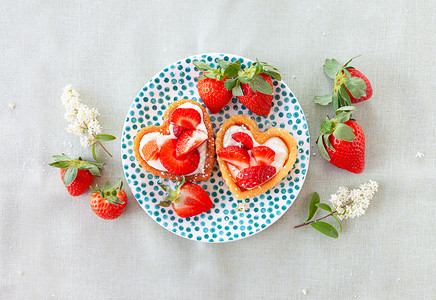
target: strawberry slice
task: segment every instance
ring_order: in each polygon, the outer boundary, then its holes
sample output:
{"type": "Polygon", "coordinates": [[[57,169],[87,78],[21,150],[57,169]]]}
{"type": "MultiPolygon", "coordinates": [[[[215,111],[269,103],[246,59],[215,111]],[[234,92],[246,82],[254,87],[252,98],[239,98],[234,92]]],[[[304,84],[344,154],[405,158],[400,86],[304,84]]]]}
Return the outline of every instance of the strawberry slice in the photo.
{"type": "Polygon", "coordinates": [[[175,137],[179,137],[181,134],[187,130],[186,128],[172,124],[173,126],[173,132],[175,136],[175,137]]]}
{"type": "Polygon", "coordinates": [[[148,161],[153,161],[158,159],[159,157],[159,149],[156,140],[150,140],[150,141],[146,143],[142,149],[142,153],[145,160],[148,161]]]}
{"type": "Polygon", "coordinates": [[[257,165],[261,166],[265,165],[269,165],[274,162],[275,156],[275,151],[273,151],[270,147],[264,146],[258,146],[256,147],[255,147],[251,150],[254,157],[257,163],[257,165]]]}
{"type": "Polygon", "coordinates": [[[167,207],[172,205],[174,210],[179,217],[185,218],[194,216],[210,210],[214,206],[209,196],[199,185],[189,182],[185,184],[185,178],[183,177],[181,182],[177,183],[175,190],[173,190],[169,187],[163,184],[158,184],[162,189],[169,194],[158,206],[167,207]]]}
{"type": "Polygon", "coordinates": [[[176,149],[176,158],[180,158],[196,149],[208,139],[208,135],[203,131],[198,129],[192,129],[181,134],[177,142],[176,149]]]}
{"type": "Polygon", "coordinates": [[[172,112],[169,120],[172,124],[183,127],[187,129],[194,129],[199,125],[201,121],[201,117],[200,113],[196,110],[192,108],[178,108],[172,112]]]}
{"type": "Polygon", "coordinates": [[[235,146],[228,146],[217,151],[217,155],[223,160],[227,163],[232,165],[239,169],[239,170],[244,169],[250,166],[250,157],[247,150],[241,147],[235,146]]]}
{"type": "Polygon", "coordinates": [[[231,137],[236,141],[241,143],[245,148],[249,149],[249,150],[253,148],[253,141],[251,137],[246,133],[242,132],[237,132],[233,134],[232,135],[231,137]]]}
{"type": "Polygon", "coordinates": [[[159,159],[163,166],[171,173],[178,175],[185,175],[193,172],[197,169],[200,159],[200,155],[197,149],[181,158],[176,158],[176,151],[177,139],[169,139],[162,145],[159,157],[159,159]]]}
{"type": "Polygon", "coordinates": [[[254,188],[265,182],[275,175],[277,169],[273,166],[253,166],[244,169],[237,174],[236,178],[236,182],[239,187],[246,189],[254,188]]]}

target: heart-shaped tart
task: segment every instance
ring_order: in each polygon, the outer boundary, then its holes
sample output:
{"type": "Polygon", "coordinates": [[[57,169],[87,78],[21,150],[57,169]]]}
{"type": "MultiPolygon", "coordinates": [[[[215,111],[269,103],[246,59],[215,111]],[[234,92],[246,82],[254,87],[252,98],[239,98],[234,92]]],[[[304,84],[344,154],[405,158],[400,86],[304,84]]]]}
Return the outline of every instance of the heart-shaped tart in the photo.
{"type": "Polygon", "coordinates": [[[137,134],[134,140],[134,154],[141,166],[149,172],[160,177],[172,180],[181,180],[183,175],[186,181],[203,181],[209,179],[213,170],[214,160],[214,134],[212,124],[209,116],[205,108],[195,101],[188,99],[181,99],[169,105],[164,114],[163,124],[159,126],[152,125],[142,128],[137,134]]]}
{"type": "Polygon", "coordinates": [[[292,168],[296,160],[297,152],[297,145],[292,135],[287,131],[281,128],[272,128],[264,132],[259,131],[257,124],[249,117],[242,115],[235,115],[222,124],[217,134],[216,143],[217,158],[220,170],[225,181],[230,190],[236,198],[241,200],[259,195],[273,187],[283,179],[292,168]]]}

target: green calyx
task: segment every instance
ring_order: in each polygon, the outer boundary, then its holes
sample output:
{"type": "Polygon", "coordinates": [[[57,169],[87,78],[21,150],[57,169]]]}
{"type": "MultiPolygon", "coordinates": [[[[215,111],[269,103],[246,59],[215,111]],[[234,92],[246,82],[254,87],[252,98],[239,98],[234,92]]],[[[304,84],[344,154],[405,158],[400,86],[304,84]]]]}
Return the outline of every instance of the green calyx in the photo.
{"type": "Polygon", "coordinates": [[[179,201],[180,191],[181,187],[184,185],[185,181],[185,177],[183,175],[182,178],[179,182],[177,182],[174,190],[169,187],[168,185],[164,185],[163,183],[158,183],[158,184],[165,192],[169,194],[169,195],[164,198],[158,205],[158,206],[165,207],[169,207],[172,203],[176,203],[179,201]]]}
{"type": "Polygon", "coordinates": [[[197,78],[200,79],[213,78],[219,80],[225,80],[224,85],[227,90],[232,90],[233,96],[243,96],[243,92],[241,87],[241,83],[248,84],[253,91],[269,95],[273,95],[273,90],[270,84],[259,74],[265,74],[277,80],[282,80],[278,70],[274,67],[265,62],[261,62],[258,60],[249,67],[244,69],[242,69],[240,60],[238,60],[231,62],[220,59],[216,61],[219,66],[220,67],[215,69],[203,61],[193,61],[193,63],[199,70],[204,72],[197,78]]]}
{"type": "Polygon", "coordinates": [[[351,119],[352,114],[355,109],[353,106],[344,106],[336,110],[336,118],[331,119],[327,116],[325,121],[321,125],[321,133],[316,142],[318,146],[318,150],[322,157],[329,161],[330,159],[326,147],[330,148],[332,151],[336,151],[332,145],[329,139],[330,135],[334,134],[333,135],[337,140],[342,141],[352,142],[355,138],[354,129],[344,123],[351,119]]]}
{"type": "Polygon", "coordinates": [[[101,198],[106,200],[110,203],[114,205],[124,204],[124,201],[120,201],[122,200],[117,197],[118,192],[122,189],[123,183],[121,179],[122,178],[118,179],[116,183],[112,186],[111,185],[109,181],[106,182],[103,188],[101,187],[97,184],[96,187],[90,187],[92,190],[99,193],[101,198]]]}
{"type": "Polygon", "coordinates": [[[345,65],[341,66],[337,60],[333,59],[326,59],[323,69],[326,75],[330,78],[334,80],[333,92],[329,95],[315,97],[314,102],[321,105],[326,105],[332,103],[335,112],[338,108],[351,105],[351,99],[349,93],[356,99],[366,96],[365,91],[367,87],[365,82],[361,78],[352,76],[348,70],[354,68],[348,65],[355,57],[348,61],[345,65]]]}
{"type": "Polygon", "coordinates": [[[84,161],[81,157],[75,160],[72,159],[68,156],[63,153],[60,155],[54,155],[55,162],[49,164],[50,166],[55,167],[62,169],[68,169],[64,174],[63,180],[65,185],[68,186],[77,178],[78,169],[84,170],[88,170],[91,174],[97,177],[100,177],[100,169],[102,169],[104,165],[103,163],[95,161],[95,162],[88,161],[84,161]]]}

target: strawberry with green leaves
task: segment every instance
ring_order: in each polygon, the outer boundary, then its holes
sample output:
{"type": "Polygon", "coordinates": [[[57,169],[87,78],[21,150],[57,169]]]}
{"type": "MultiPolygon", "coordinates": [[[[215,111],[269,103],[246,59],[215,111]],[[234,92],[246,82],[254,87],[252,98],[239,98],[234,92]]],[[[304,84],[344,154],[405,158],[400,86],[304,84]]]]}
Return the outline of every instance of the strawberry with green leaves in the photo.
{"type": "Polygon", "coordinates": [[[223,60],[217,60],[218,68],[213,68],[205,62],[199,61],[194,61],[193,63],[199,70],[204,72],[198,77],[197,87],[201,99],[208,109],[213,113],[217,113],[231,100],[232,96],[231,90],[226,88],[224,84],[227,79],[236,76],[241,68],[241,64],[239,61],[231,62],[223,60]]]}
{"type": "Polygon", "coordinates": [[[342,169],[358,174],[363,172],[365,164],[365,136],[363,130],[355,121],[351,119],[351,115],[354,111],[354,107],[350,106],[340,107],[336,112],[336,118],[330,119],[327,117],[321,126],[321,134],[317,140],[319,153],[332,164],[342,169]]]}
{"type": "Polygon", "coordinates": [[[113,186],[107,181],[103,188],[98,185],[97,184],[95,188],[91,187],[91,189],[96,192],[92,194],[90,198],[90,204],[91,208],[96,215],[104,219],[109,220],[115,219],[119,217],[123,212],[127,204],[127,196],[125,192],[122,188],[123,183],[120,178],[113,186]]]}
{"type": "Polygon", "coordinates": [[[331,95],[319,96],[315,97],[314,102],[321,105],[325,105],[332,103],[335,112],[338,108],[367,100],[372,96],[373,91],[370,83],[366,76],[356,69],[348,65],[353,59],[352,57],[345,65],[341,66],[337,60],[333,59],[326,59],[325,63],[323,66],[324,71],[328,77],[334,79],[333,93],[331,95]]]}
{"type": "Polygon", "coordinates": [[[232,90],[232,94],[237,97],[240,102],[252,112],[261,116],[267,116],[269,113],[272,105],[273,93],[273,89],[272,78],[279,80],[282,80],[278,70],[265,62],[261,62],[257,61],[247,68],[239,72],[237,77],[226,80],[224,84],[227,89],[232,90]]]}
{"type": "Polygon", "coordinates": [[[159,185],[163,190],[169,194],[169,196],[166,196],[158,205],[162,207],[168,207],[171,205],[178,216],[182,218],[186,218],[194,216],[208,211],[212,208],[213,204],[207,192],[202,189],[199,185],[189,182],[185,182],[184,175],[181,181],[176,184],[175,190],[171,189],[169,186],[159,183],[159,185]]]}
{"type": "Polygon", "coordinates": [[[103,164],[99,162],[84,161],[79,157],[78,159],[74,160],[62,153],[62,155],[54,155],[55,162],[49,164],[50,166],[60,168],[61,170],[61,176],[62,180],[68,191],[72,196],[78,196],[82,194],[89,188],[92,183],[95,176],[100,177],[100,170],[103,166],[103,164]]]}

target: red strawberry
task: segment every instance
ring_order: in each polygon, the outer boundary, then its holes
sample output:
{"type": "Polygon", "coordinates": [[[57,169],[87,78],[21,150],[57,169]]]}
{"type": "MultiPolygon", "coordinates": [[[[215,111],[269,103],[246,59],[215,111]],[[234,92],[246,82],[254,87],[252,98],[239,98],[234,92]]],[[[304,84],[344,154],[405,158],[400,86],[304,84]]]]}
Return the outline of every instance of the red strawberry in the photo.
{"type": "Polygon", "coordinates": [[[189,182],[185,184],[185,178],[183,177],[181,182],[177,184],[175,190],[170,189],[168,186],[161,184],[158,185],[166,192],[171,196],[165,197],[163,201],[158,206],[167,207],[172,204],[173,208],[177,215],[183,218],[191,217],[208,211],[212,208],[213,204],[209,196],[199,185],[189,182]]]}
{"type": "Polygon", "coordinates": [[[197,86],[199,94],[203,102],[212,113],[217,113],[230,101],[233,96],[232,91],[232,87],[228,86],[235,83],[237,79],[231,78],[236,76],[241,68],[241,64],[240,61],[231,62],[220,59],[216,61],[219,67],[213,68],[205,62],[199,61],[194,61],[193,63],[199,70],[204,72],[198,78],[198,82],[197,86]]]}
{"type": "Polygon", "coordinates": [[[192,130],[186,131],[181,135],[177,141],[176,148],[176,158],[180,158],[196,149],[208,139],[208,135],[203,131],[198,129],[194,129],[192,130]]]}
{"type": "Polygon", "coordinates": [[[232,91],[225,88],[224,84],[225,78],[222,80],[218,80],[214,78],[206,78],[204,79],[199,79],[197,85],[199,95],[203,102],[210,111],[212,113],[217,113],[231,100],[232,96],[232,91]]]}
{"type": "Polygon", "coordinates": [[[243,146],[249,150],[253,148],[253,141],[251,137],[246,133],[242,132],[237,132],[233,134],[231,136],[235,141],[240,142],[243,146]]]}
{"type": "Polygon", "coordinates": [[[327,76],[334,79],[333,93],[329,95],[315,97],[314,102],[323,105],[332,104],[335,111],[340,107],[353,105],[351,104],[364,101],[368,99],[372,96],[373,92],[370,82],[361,72],[348,65],[353,59],[353,58],[342,67],[336,59],[326,59],[323,69],[327,76]]]}
{"type": "Polygon", "coordinates": [[[352,77],[356,77],[360,78],[364,81],[366,85],[366,89],[364,91],[366,95],[367,96],[361,96],[361,97],[357,99],[347,90],[348,93],[350,97],[352,103],[356,103],[361,102],[367,100],[372,97],[373,91],[372,87],[366,76],[356,69],[352,68],[350,69],[348,69],[348,70],[352,77]]]}
{"type": "Polygon", "coordinates": [[[115,219],[119,217],[123,212],[127,204],[127,196],[125,192],[122,188],[122,182],[120,178],[115,185],[111,187],[108,181],[102,189],[98,184],[95,188],[90,187],[96,192],[91,195],[90,200],[90,205],[95,214],[100,217],[107,220],[115,219]]]}
{"type": "Polygon", "coordinates": [[[177,139],[170,139],[165,142],[161,147],[159,159],[163,166],[171,173],[177,175],[185,175],[193,172],[197,169],[200,159],[200,155],[197,149],[191,152],[180,158],[177,158],[176,155],[177,139]]]}
{"type": "Polygon", "coordinates": [[[321,134],[317,141],[320,154],[334,165],[338,167],[349,171],[358,174],[363,172],[365,164],[365,136],[361,127],[354,120],[349,120],[354,109],[354,107],[341,108],[343,109],[339,109],[339,113],[336,119],[327,120],[323,123],[321,129],[321,134]]]}
{"type": "Polygon", "coordinates": [[[159,149],[156,140],[150,140],[150,141],[146,143],[142,149],[142,153],[145,160],[148,161],[153,161],[158,159],[159,157],[159,149]]]}
{"type": "Polygon", "coordinates": [[[179,126],[173,124],[173,132],[175,136],[175,137],[179,137],[181,134],[187,130],[186,128],[179,126]]]}
{"type": "Polygon", "coordinates": [[[274,163],[275,155],[275,151],[274,151],[270,148],[266,146],[258,146],[256,147],[255,147],[251,150],[254,157],[256,161],[258,166],[266,165],[270,165],[273,161],[274,163]]]}
{"type": "MultiPolygon", "coordinates": [[[[258,91],[253,91],[253,90],[248,83],[242,83],[241,85],[243,96],[237,96],[238,100],[252,112],[261,116],[266,116],[269,114],[272,104],[272,98],[273,98],[272,94],[265,94],[258,91]]],[[[268,75],[264,74],[260,74],[258,75],[265,79],[272,88],[272,80],[268,75]]]]}
{"type": "Polygon", "coordinates": [[[53,167],[61,168],[61,176],[62,180],[68,191],[72,196],[77,196],[82,194],[88,189],[92,182],[95,176],[100,177],[100,172],[99,170],[103,167],[103,163],[97,162],[83,161],[80,157],[76,160],[72,160],[71,158],[64,154],[60,155],[54,155],[55,162],[48,164],[53,167]]]}
{"type": "Polygon", "coordinates": [[[183,127],[187,129],[195,129],[197,126],[201,121],[201,116],[199,112],[195,109],[191,108],[176,108],[171,114],[169,120],[172,124],[183,127]]]}
{"type": "Polygon", "coordinates": [[[268,180],[275,175],[277,169],[273,166],[253,166],[244,169],[237,174],[236,178],[236,182],[239,187],[246,189],[248,189],[256,187],[268,180]]]}
{"type": "Polygon", "coordinates": [[[239,169],[240,170],[246,168],[250,166],[250,157],[246,149],[236,146],[228,146],[217,151],[217,155],[223,160],[227,163],[232,165],[239,169]]]}

